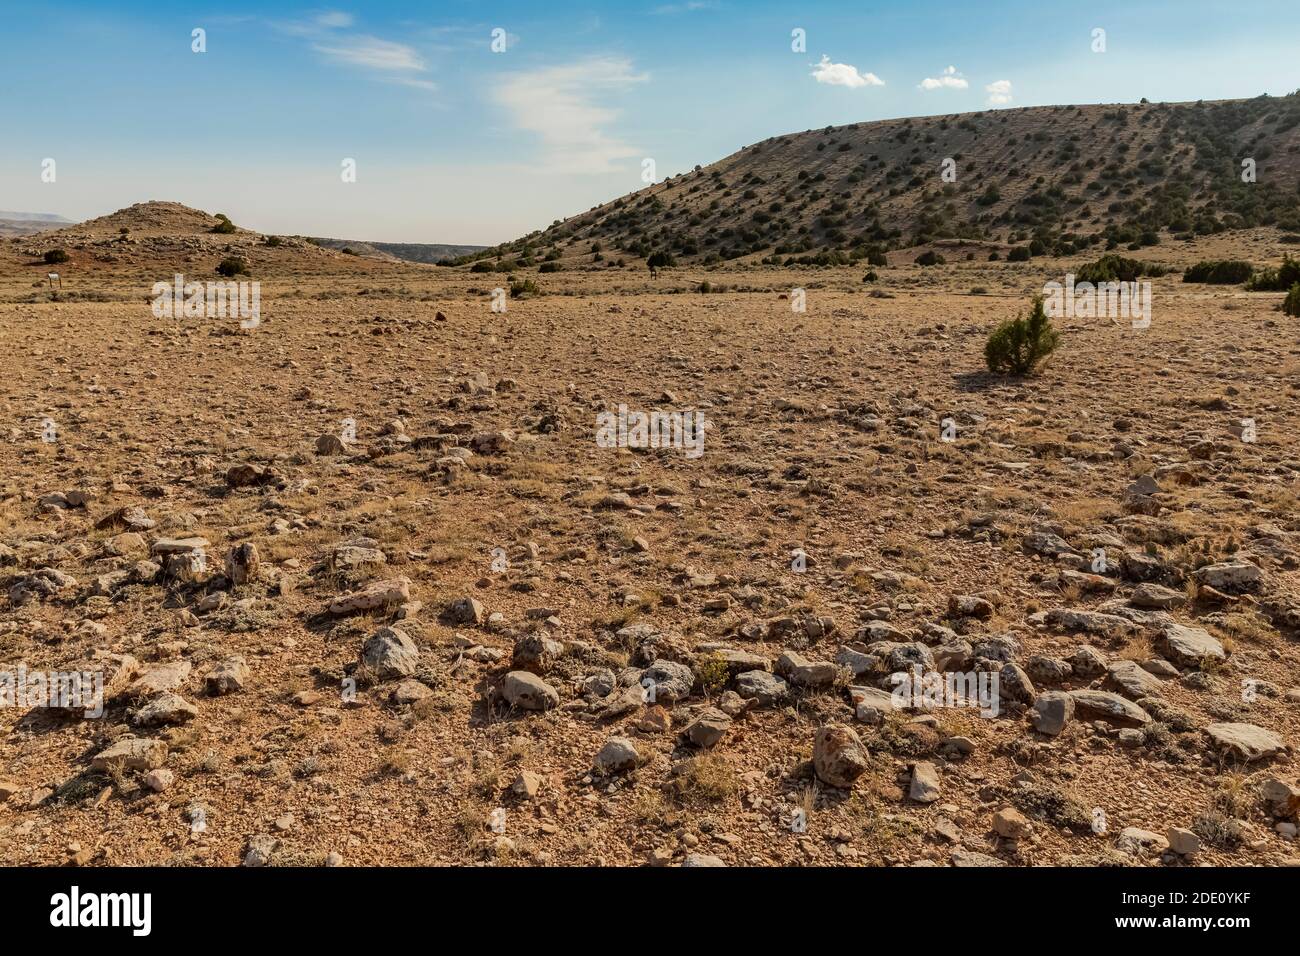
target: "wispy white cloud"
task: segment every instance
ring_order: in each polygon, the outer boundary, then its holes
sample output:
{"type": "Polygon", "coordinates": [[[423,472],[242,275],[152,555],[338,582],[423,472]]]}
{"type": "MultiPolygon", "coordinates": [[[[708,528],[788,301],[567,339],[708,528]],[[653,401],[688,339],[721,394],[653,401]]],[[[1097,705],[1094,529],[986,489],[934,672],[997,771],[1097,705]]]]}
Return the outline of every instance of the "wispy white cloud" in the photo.
{"type": "Polygon", "coordinates": [[[1005,105],[1012,102],[1012,85],[1010,80],[999,80],[985,86],[985,91],[988,95],[987,101],[989,105],[1005,105]]]}
{"type": "Polygon", "coordinates": [[[378,80],[428,91],[436,90],[438,85],[425,77],[429,69],[416,48],[407,44],[350,31],[355,19],[351,14],[341,11],[325,11],[304,19],[271,22],[271,26],[280,32],[307,40],[315,52],[340,65],[365,71],[378,80]]]}
{"type": "Polygon", "coordinates": [[[871,72],[860,73],[853,65],[832,63],[827,55],[823,55],[819,64],[815,66],[811,74],[818,83],[856,88],[867,86],[885,86],[884,81],[871,72]]]}
{"type": "Polygon", "coordinates": [[[651,12],[656,15],[670,15],[717,8],[719,4],[713,0],[687,0],[689,2],[666,4],[655,7],[651,12]]]}
{"type": "Polygon", "coordinates": [[[315,50],[336,61],[361,68],[394,73],[409,72],[424,72],[427,68],[415,50],[407,45],[370,36],[342,37],[313,45],[315,50]]]}
{"type": "Polygon", "coordinates": [[[942,71],[939,77],[935,78],[928,77],[923,79],[919,85],[922,90],[932,90],[944,88],[959,89],[966,89],[970,84],[954,66],[950,65],[942,71]]]}
{"type": "Polygon", "coordinates": [[[316,16],[314,20],[317,25],[324,28],[346,28],[352,26],[354,21],[352,15],[348,13],[340,11],[327,11],[316,16]]]}
{"type": "Polygon", "coordinates": [[[545,152],[545,163],[549,171],[568,173],[603,173],[615,170],[620,161],[639,155],[635,149],[607,131],[607,127],[617,119],[620,111],[599,104],[598,99],[646,81],[648,76],[634,71],[630,60],[614,57],[596,57],[565,65],[554,66],[506,76],[493,92],[494,99],[511,113],[516,126],[540,136],[545,152]]]}

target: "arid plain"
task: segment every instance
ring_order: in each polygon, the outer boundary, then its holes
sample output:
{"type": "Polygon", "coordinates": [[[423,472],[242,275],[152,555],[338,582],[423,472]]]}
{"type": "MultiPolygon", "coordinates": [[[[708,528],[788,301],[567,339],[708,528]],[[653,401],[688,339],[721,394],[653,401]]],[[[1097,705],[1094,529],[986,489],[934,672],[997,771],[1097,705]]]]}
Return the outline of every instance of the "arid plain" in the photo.
{"type": "Polygon", "coordinates": [[[216,233],[214,216],[161,202],[60,231],[0,241],[0,586],[0,665],[105,675],[102,717],[0,707],[0,860],[8,864],[1221,865],[1297,863],[1295,742],[1300,730],[1300,523],[1297,507],[1300,347],[1280,294],[1181,282],[1181,269],[1201,260],[1240,259],[1275,267],[1288,250],[1275,229],[1244,229],[1125,253],[1173,270],[1153,281],[1150,327],[1102,318],[1057,318],[1061,345],[1036,376],[1007,379],[984,370],[983,343],[997,323],[1026,313],[1033,295],[1096,254],[1005,262],[1010,243],[953,240],[931,244],[947,261],[926,268],[900,248],[864,283],[866,267],[680,263],[651,278],[642,261],[566,264],[492,310],[507,275],[352,256],[299,239],[216,233]],[[242,257],[260,288],[260,320],[157,317],[150,288],[179,272],[206,282],[228,256],[242,257]],[[701,452],[600,447],[596,416],[618,409],[701,412],[708,421],[701,452]],[[968,707],[896,708],[888,678],[910,666],[999,676],[997,716],[968,707]],[[50,267],[41,256],[57,246],[71,259],[50,267]]]}

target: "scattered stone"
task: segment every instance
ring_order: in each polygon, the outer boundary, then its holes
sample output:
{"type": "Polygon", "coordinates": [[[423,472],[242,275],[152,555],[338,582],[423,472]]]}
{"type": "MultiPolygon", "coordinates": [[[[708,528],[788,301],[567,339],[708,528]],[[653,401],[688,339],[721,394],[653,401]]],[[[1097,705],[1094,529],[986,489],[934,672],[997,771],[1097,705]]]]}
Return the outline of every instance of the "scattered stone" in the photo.
{"type": "Polygon", "coordinates": [[[742,698],[752,701],[759,707],[780,707],[789,702],[791,695],[788,683],[782,678],[765,670],[752,670],[737,675],[734,684],[736,693],[742,698]]]}
{"type": "Polygon", "coordinates": [[[1275,756],[1286,749],[1285,743],[1281,737],[1270,731],[1249,723],[1230,722],[1209,724],[1204,730],[1215,747],[1249,763],[1275,756]]]}
{"type": "Polygon", "coordinates": [[[237,655],[226,659],[217,665],[205,678],[205,685],[209,694],[216,696],[221,696],[242,690],[247,684],[250,676],[250,670],[243,657],[237,655]]]}
{"type": "Polygon", "coordinates": [[[1060,734],[1072,721],[1075,710],[1075,699],[1070,693],[1061,691],[1048,691],[1039,695],[1035,701],[1031,715],[1035,729],[1042,733],[1054,736],[1060,734]]]}
{"type": "Polygon", "coordinates": [[[940,798],[941,792],[940,782],[937,770],[931,762],[919,761],[913,765],[913,769],[909,791],[909,798],[913,801],[926,804],[935,802],[940,798]]]}
{"type": "Polygon", "coordinates": [[[875,725],[883,723],[887,716],[901,709],[893,695],[888,691],[872,687],[858,686],[849,686],[848,692],[855,709],[855,718],[865,723],[875,725]]]}
{"type": "Polygon", "coordinates": [[[531,711],[547,711],[559,705],[559,694],[554,688],[540,677],[527,671],[513,671],[507,674],[502,685],[502,693],[505,700],[512,706],[531,711]]]}
{"type": "Polygon", "coordinates": [[[149,771],[143,778],[144,785],[153,792],[160,793],[166,791],[174,781],[174,773],[170,770],[163,768],[157,768],[149,771]]]}
{"type": "Polygon", "coordinates": [[[721,741],[731,727],[732,719],[716,708],[708,708],[687,725],[683,732],[686,738],[697,747],[711,748],[721,741]]]}
{"type": "Polygon", "coordinates": [[[404,576],[396,579],[372,582],[357,591],[350,592],[332,600],[326,607],[326,613],[331,616],[343,616],[403,604],[410,601],[410,580],[404,576]]]}
{"type": "Polygon", "coordinates": [[[778,659],[776,667],[777,672],[786,677],[790,682],[802,687],[813,688],[825,688],[834,684],[838,671],[837,666],[829,662],[815,662],[807,660],[794,651],[786,650],[778,659]]]}
{"type": "Polygon", "coordinates": [[[1117,694],[1093,690],[1076,690],[1069,692],[1078,712],[1085,717],[1098,719],[1121,726],[1144,725],[1151,722],[1151,716],[1136,704],[1117,694]]]}
{"type": "Polygon", "coordinates": [[[1226,659],[1226,653],[1221,643],[1203,629],[1175,624],[1170,624],[1165,627],[1159,643],[1159,649],[1175,665],[1186,668],[1193,667],[1198,669],[1206,658],[1221,661],[1226,659]]]}
{"type": "Polygon", "coordinates": [[[1169,610],[1183,606],[1187,601],[1187,596],[1185,592],[1175,590],[1153,583],[1141,583],[1135,588],[1129,599],[1130,604],[1138,608],[1162,610],[1169,610]]]}
{"type": "Polygon", "coordinates": [[[1200,583],[1221,592],[1235,593],[1256,590],[1262,581],[1263,573],[1258,566],[1245,561],[1236,560],[1209,565],[1193,572],[1192,576],[1200,583]]]}
{"type": "Polygon", "coordinates": [[[835,787],[850,788],[853,783],[868,767],[868,754],[856,732],[844,725],[830,724],[817,729],[814,742],[814,768],[817,775],[823,782],[835,787]]]}
{"type": "Polygon", "coordinates": [[[1200,850],[1200,839],[1192,830],[1176,827],[1169,827],[1166,832],[1166,836],[1169,847],[1173,852],[1181,856],[1192,856],[1200,850]]]}
{"type": "Polygon", "coordinates": [[[1118,660],[1109,665],[1107,681],[1122,694],[1135,701],[1147,697],[1158,697],[1162,694],[1163,682],[1133,661],[1129,660],[1118,660]]]}
{"type": "Polygon", "coordinates": [[[106,771],[112,766],[120,762],[127,770],[147,771],[161,767],[166,760],[167,752],[167,745],[160,740],[141,738],[127,737],[118,740],[92,758],[91,769],[98,771],[106,771]]]}
{"type": "Polygon", "coordinates": [[[140,726],[153,726],[181,724],[198,716],[198,709],[193,705],[176,694],[165,692],[155,697],[137,711],[133,722],[140,726]]]}
{"type": "Polygon", "coordinates": [[[1010,807],[1006,807],[995,812],[992,819],[992,827],[997,834],[1005,839],[1020,840],[1032,833],[1032,826],[1027,818],[1017,809],[1010,807]]]}
{"type": "Polygon", "coordinates": [[[632,741],[625,737],[614,736],[608,739],[596,756],[593,767],[596,772],[602,775],[610,775],[635,769],[640,761],[640,756],[632,741]]]}
{"type": "Polygon", "coordinates": [[[451,603],[447,609],[446,616],[449,623],[454,624],[472,626],[480,626],[486,618],[486,613],[482,603],[471,597],[463,597],[451,603]]]}

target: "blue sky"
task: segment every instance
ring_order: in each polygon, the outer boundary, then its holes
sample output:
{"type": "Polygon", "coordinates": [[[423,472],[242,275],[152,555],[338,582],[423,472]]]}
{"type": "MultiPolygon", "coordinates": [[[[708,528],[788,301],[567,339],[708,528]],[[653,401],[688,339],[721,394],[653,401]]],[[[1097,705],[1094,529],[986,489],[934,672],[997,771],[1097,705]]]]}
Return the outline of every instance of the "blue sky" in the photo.
{"type": "Polygon", "coordinates": [[[1187,0],[816,2],[713,0],[594,2],[370,2],[314,6],[238,2],[206,5],[165,0],[40,4],[0,1],[0,209],[57,213],[80,220],[148,199],[169,199],[228,214],[238,223],[261,231],[394,241],[496,243],[641,187],[642,160],[653,157],[659,178],[711,162],[769,135],[882,118],[1052,104],[1212,99],[1288,93],[1300,87],[1300,2],[1262,0],[1249,4],[1187,0]],[[44,158],[57,161],[54,183],[40,181],[44,158]],[[191,52],[195,28],[206,30],[206,53],[191,52]],[[356,182],[341,182],[341,163],[356,160],[356,182]],[[492,52],[493,30],[505,31],[505,52],[492,52]],[[806,31],[806,50],[792,50],[794,29],[806,31]],[[1105,29],[1105,53],[1093,52],[1096,28],[1105,29]]]}

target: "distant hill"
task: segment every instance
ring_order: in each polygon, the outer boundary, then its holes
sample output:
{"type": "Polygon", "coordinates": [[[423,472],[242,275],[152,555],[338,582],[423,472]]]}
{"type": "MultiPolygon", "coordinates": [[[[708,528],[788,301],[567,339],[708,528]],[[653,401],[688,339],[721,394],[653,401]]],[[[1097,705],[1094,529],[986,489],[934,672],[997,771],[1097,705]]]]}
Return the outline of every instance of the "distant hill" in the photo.
{"type": "Polygon", "coordinates": [[[58,215],[50,213],[16,212],[17,211],[0,210],[0,219],[28,221],[37,221],[64,224],[69,224],[75,221],[58,215]]]}
{"type": "Polygon", "coordinates": [[[145,277],[177,271],[212,274],[221,260],[232,257],[243,259],[254,278],[272,275],[351,272],[372,273],[385,267],[382,263],[322,247],[302,237],[265,235],[239,226],[217,215],[173,202],[152,201],[139,203],[98,218],[66,226],[48,222],[40,233],[12,238],[0,245],[0,258],[13,258],[26,265],[39,266],[44,254],[58,248],[69,256],[68,263],[61,271],[71,275],[97,271],[135,270],[145,277]]]}
{"type": "Polygon", "coordinates": [[[543,230],[459,261],[494,260],[500,266],[583,266],[663,251],[678,261],[703,264],[744,258],[812,264],[834,264],[946,240],[1033,244],[1038,251],[1069,255],[1091,246],[1138,248],[1165,240],[1263,225],[1300,232],[1300,94],[1215,102],[1037,107],[864,123],[772,137],[720,160],[555,223],[543,230]],[[1242,182],[1243,160],[1254,160],[1256,182],[1242,182]]]}
{"type": "Polygon", "coordinates": [[[341,251],[348,250],[357,255],[429,264],[434,264],[472,254],[488,248],[483,246],[438,244],[373,242],[311,237],[310,241],[318,245],[341,251]]]}
{"type": "Polygon", "coordinates": [[[74,221],[58,215],[49,213],[38,213],[0,210],[0,237],[20,236],[33,234],[64,225],[73,223],[74,221]]]}

